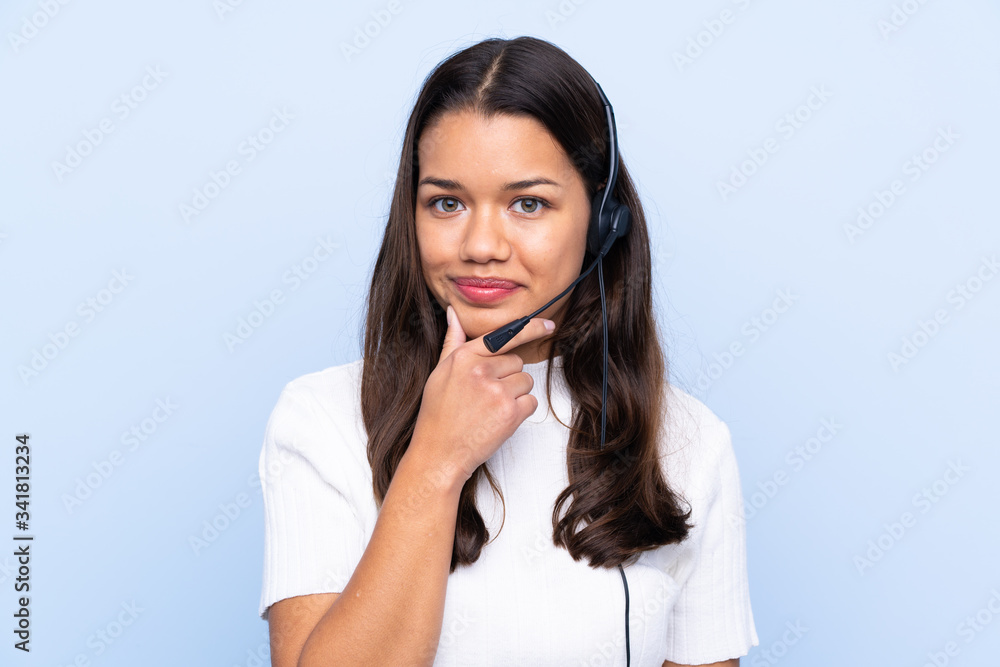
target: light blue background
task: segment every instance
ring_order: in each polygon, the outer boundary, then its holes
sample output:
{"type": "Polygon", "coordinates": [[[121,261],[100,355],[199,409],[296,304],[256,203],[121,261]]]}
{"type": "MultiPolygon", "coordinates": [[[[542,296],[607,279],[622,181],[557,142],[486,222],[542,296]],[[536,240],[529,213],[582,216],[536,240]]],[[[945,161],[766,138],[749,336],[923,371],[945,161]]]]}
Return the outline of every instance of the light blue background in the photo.
{"type": "MultiPolygon", "coordinates": [[[[673,380],[706,402],[732,429],[747,506],[751,596],[760,642],[744,665],[921,665],[952,640],[960,650],[947,664],[985,667],[1000,653],[1000,617],[970,636],[958,627],[1000,591],[997,456],[999,279],[988,280],[960,310],[949,294],[1000,252],[996,199],[1000,148],[1000,10],[995,2],[725,2],[408,2],[350,59],[341,50],[389,3],[244,2],[221,14],[211,0],[164,3],[70,2],[46,18],[41,3],[17,0],[1,7],[0,307],[3,317],[0,375],[0,541],[13,535],[14,434],[31,433],[32,653],[15,652],[9,629],[0,652],[2,664],[68,665],[80,654],[96,665],[249,665],[266,652],[266,624],[257,618],[263,551],[262,503],[254,483],[264,426],[283,384],[302,374],[360,357],[360,315],[388,204],[405,121],[423,77],[444,57],[487,36],[536,35],[562,46],[597,78],[615,107],[622,155],[640,187],[654,241],[656,296],[673,380]],[[242,168],[200,214],[186,222],[178,210],[231,159],[242,168]],[[874,224],[850,241],[844,229],[897,178],[906,188],[874,224]],[[723,199],[717,185],[771,137],[778,147],[739,189],[723,199]],[[61,180],[52,167],[105,118],[114,128],[61,180]],[[244,342],[230,349],[224,339],[276,288],[284,298],[244,342]],[[242,493],[250,504],[197,554],[189,541],[242,493]],[[117,449],[122,463],[72,512],[63,500],[117,449]],[[894,368],[889,359],[941,308],[948,318],[909,361],[894,368]],[[251,162],[240,143],[265,128],[277,107],[295,116],[251,162]],[[957,138],[915,182],[905,166],[948,127],[957,138]],[[286,277],[315,250],[319,237],[340,247],[298,286],[286,277]],[[132,601],[143,610],[99,656],[96,636],[132,601]],[[80,328],[34,377],[18,373],[72,322],[80,328]],[[141,83],[148,67],[166,74],[123,119],[115,101],[141,83]],[[796,467],[787,454],[816,436],[825,418],[840,425],[810,460],[796,467]],[[753,317],[765,317],[781,289],[794,295],[794,303],[752,341],[753,317]],[[157,429],[132,451],[120,438],[143,421],[157,429]],[[913,497],[936,482],[943,495],[923,513],[913,497]],[[857,564],[880,538],[890,548],[869,567],[857,564]],[[777,123],[795,111],[808,117],[790,137],[777,123]],[[158,398],[178,406],[162,424],[151,421],[158,398]],[[916,520],[898,539],[885,531],[906,512],[916,520]],[[117,269],[132,276],[120,293],[104,292],[117,269]],[[113,297],[91,321],[78,304],[113,297]],[[785,643],[786,622],[809,628],[795,644],[785,643]],[[942,481],[953,460],[970,468],[952,484],[942,481]],[[802,110],[814,87],[830,92],[824,103],[802,110]],[[726,361],[723,353],[736,341],[743,353],[726,361]],[[679,66],[675,53],[697,56],[679,66]]],[[[13,556],[0,556],[0,610],[8,628],[14,608],[13,556]]]]}

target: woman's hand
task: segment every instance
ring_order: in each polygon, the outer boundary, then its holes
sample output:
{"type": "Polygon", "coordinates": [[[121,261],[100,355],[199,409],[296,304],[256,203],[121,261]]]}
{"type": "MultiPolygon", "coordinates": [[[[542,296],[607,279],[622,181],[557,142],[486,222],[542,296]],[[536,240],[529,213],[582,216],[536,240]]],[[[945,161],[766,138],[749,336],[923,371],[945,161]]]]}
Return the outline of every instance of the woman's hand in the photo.
{"type": "MultiPolygon", "coordinates": [[[[482,336],[468,341],[454,310],[447,306],[448,325],[439,362],[426,382],[410,448],[433,465],[440,464],[442,473],[453,476],[459,488],[469,479],[478,466],[490,458],[500,446],[537,407],[538,400],[529,393],[533,385],[533,378],[522,370],[524,361],[514,353],[489,353],[482,336]]],[[[510,349],[550,334],[556,326],[549,320],[534,318],[506,345],[510,349]]]]}

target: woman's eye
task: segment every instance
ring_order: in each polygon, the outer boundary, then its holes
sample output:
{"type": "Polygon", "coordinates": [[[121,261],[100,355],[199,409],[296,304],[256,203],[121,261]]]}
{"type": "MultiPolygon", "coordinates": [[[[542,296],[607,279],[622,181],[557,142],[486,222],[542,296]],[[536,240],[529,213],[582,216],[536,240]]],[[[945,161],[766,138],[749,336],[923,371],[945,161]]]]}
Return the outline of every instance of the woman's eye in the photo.
{"type": "MultiPolygon", "coordinates": [[[[440,213],[453,213],[461,210],[462,203],[457,199],[450,197],[439,197],[431,201],[429,205],[440,213]]],[[[547,204],[538,198],[527,197],[517,200],[514,204],[520,204],[521,208],[520,213],[527,214],[532,214],[536,213],[547,204]]]]}
{"type": "Polygon", "coordinates": [[[525,198],[517,200],[515,203],[522,205],[522,210],[521,212],[530,214],[538,212],[544,204],[541,200],[534,198],[525,198]]]}
{"type": "Polygon", "coordinates": [[[448,197],[442,197],[436,199],[431,202],[431,206],[437,208],[438,211],[446,213],[456,212],[459,208],[460,202],[456,199],[448,197]],[[439,203],[443,204],[443,208],[437,206],[439,203]]]}

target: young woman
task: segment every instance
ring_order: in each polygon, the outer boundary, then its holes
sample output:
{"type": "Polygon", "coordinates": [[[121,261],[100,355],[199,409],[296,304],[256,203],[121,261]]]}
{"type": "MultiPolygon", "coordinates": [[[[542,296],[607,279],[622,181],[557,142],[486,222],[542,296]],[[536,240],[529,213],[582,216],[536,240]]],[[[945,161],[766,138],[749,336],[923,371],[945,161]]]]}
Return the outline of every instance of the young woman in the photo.
{"type": "Polygon", "coordinates": [[[749,600],[740,483],[728,428],[701,402],[669,384],[652,309],[650,251],[643,210],[630,176],[613,148],[614,127],[597,85],[576,61],[546,40],[488,39],[447,58],[427,77],[408,122],[389,216],[370,286],[363,360],[300,377],[285,386],[268,424],[260,462],[266,514],[265,570],[259,614],[269,622],[273,665],[734,665],[758,642],[749,600]],[[493,353],[483,336],[542,307],[572,284],[599,254],[589,236],[593,209],[607,188],[632,213],[628,232],[611,244],[598,267],[493,353]],[[605,437],[602,443],[603,360],[601,281],[606,292],[607,378],[605,437]]]}

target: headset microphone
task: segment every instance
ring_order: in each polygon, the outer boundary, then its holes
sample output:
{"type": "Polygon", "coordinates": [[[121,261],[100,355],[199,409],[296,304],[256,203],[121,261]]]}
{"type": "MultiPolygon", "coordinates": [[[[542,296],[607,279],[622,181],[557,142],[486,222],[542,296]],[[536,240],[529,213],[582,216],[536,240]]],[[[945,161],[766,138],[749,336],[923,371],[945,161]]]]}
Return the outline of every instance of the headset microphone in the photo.
{"type": "MultiPolygon", "coordinates": [[[[605,109],[609,138],[608,150],[609,156],[609,174],[604,187],[595,194],[591,207],[591,216],[588,228],[587,249],[596,257],[589,267],[561,293],[533,313],[512,322],[484,336],[484,344],[491,353],[498,352],[533,318],[564,296],[597,266],[602,309],[603,339],[603,372],[601,426],[601,450],[604,450],[606,420],[608,345],[607,318],[602,265],[602,260],[616,239],[620,238],[628,232],[631,216],[628,207],[619,203],[613,194],[617,178],[618,164],[617,134],[612,106],[598,83],[594,80],[605,109]]],[[[625,596],[625,620],[626,666],[630,665],[629,618],[629,596],[627,578],[620,563],[618,567],[623,581],[625,596]]]]}
{"type": "Polygon", "coordinates": [[[597,257],[583,273],[561,293],[546,304],[531,314],[509,323],[491,333],[484,336],[484,344],[491,353],[497,352],[518,333],[526,326],[528,322],[560,299],[589,274],[607,252],[616,237],[612,232],[608,237],[597,257]]]}

